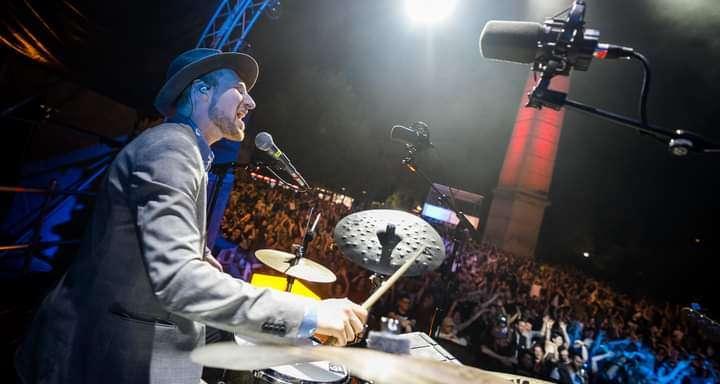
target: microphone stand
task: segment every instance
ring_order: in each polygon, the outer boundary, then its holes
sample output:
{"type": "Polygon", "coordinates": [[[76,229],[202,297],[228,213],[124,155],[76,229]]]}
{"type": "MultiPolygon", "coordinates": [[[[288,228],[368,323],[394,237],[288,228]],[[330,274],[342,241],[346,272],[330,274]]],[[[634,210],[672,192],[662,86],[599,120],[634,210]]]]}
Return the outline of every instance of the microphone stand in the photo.
{"type": "Polygon", "coordinates": [[[278,179],[278,183],[288,187],[297,192],[306,193],[312,190],[308,188],[303,188],[287,181],[277,173],[273,167],[261,161],[255,161],[247,166],[246,169],[252,170],[253,169],[258,170],[263,169],[267,171],[271,174],[278,179]]]}
{"type": "Polygon", "coordinates": [[[209,218],[211,217],[214,209],[217,203],[217,199],[219,194],[220,189],[223,188],[224,180],[228,172],[234,168],[238,164],[234,161],[220,164],[213,164],[210,171],[216,175],[216,179],[207,208],[207,213],[209,218]]]}
{"type": "MultiPolygon", "coordinates": [[[[547,107],[557,110],[566,107],[622,125],[636,129],[639,133],[648,135],[656,140],[667,144],[671,154],[680,157],[686,156],[689,152],[712,153],[720,153],[720,144],[712,142],[703,136],[693,132],[679,129],[672,131],[648,123],[645,108],[645,99],[646,95],[644,90],[641,111],[641,121],[614,113],[579,102],[568,99],[566,93],[549,89],[550,81],[555,75],[566,75],[561,69],[567,66],[563,61],[551,60],[544,65],[535,65],[532,70],[541,69],[541,76],[533,89],[530,93],[528,102],[525,106],[539,109],[547,107]]],[[[641,54],[634,54],[633,57],[639,59],[643,64],[646,75],[649,76],[649,65],[646,59],[641,54]]]]}
{"type": "Polygon", "coordinates": [[[569,12],[567,18],[552,17],[545,22],[545,28],[561,31],[557,36],[555,42],[541,41],[539,47],[543,53],[535,58],[531,71],[540,73],[541,77],[529,95],[529,100],[526,106],[538,109],[549,107],[558,111],[565,106],[618,124],[634,128],[639,132],[667,144],[670,152],[675,156],[685,156],[691,151],[703,153],[720,153],[720,144],[711,141],[696,133],[684,130],[668,130],[648,123],[646,106],[650,77],[650,68],[648,60],[641,54],[631,49],[629,53],[625,52],[622,57],[639,60],[643,64],[644,76],[640,105],[640,121],[568,99],[566,93],[548,89],[551,79],[558,75],[568,76],[572,69],[587,71],[598,46],[598,32],[594,30],[585,30],[584,25],[586,2],[582,0],[574,0],[571,7],[561,13],[569,12]]]}
{"type": "Polygon", "coordinates": [[[450,278],[452,273],[455,272],[456,259],[460,250],[464,249],[467,239],[465,232],[466,229],[474,240],[479,240],[479,233],[472,225],[463,213],[458,208],[455,200],[452,194],[452,188],[448,186],[449,192],[449,196],[441,192],[427,175],[418,168],[415,159],[415,157],[418,152],[418,148],[411,144],[404,144],[408,155],[402,158],[402,164],[412,172],[421,176],[439,196],[438,200],[448,206],[455,214],[459,221],[452,234],[453,248],[451,253],[440,271],[441,278],[445,283],[441,299],[436,305],[431,326],[430,335],[431,336],[436,334],[442,322],[442,318],[447,315],[450,305],[450,291],[453,290],[454,280],[450,278]]]}

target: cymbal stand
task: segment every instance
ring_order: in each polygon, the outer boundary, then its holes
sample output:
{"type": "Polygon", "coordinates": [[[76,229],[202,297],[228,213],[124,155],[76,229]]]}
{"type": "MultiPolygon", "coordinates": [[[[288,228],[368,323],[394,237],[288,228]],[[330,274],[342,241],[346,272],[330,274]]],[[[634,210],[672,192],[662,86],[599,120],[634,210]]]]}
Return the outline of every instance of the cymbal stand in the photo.
{"type": "MultiPolygon", "coordinates": [[[[304,256],[310,242],[315,238],[317,225],[321,216],[321,212],[318,212],[313,222],[312,217],[314,212],[317,207],[317,205],[311,209],[302,244],[297,247],[295,251],[295,257],[290,262],[290,268],[297,265],[304,256]]],[[[287,275],[287,280],[286,291],[291,292],[295,279],[295,277],[287,275]]]]}

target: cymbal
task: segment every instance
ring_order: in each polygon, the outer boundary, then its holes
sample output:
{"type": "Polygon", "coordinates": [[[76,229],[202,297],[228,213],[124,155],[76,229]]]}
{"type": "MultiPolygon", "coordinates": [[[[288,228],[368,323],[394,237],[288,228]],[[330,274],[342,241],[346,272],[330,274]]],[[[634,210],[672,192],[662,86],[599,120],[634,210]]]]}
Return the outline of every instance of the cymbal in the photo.
{"type": "Polygon", "coordinates": [[[365,268],[379,274],[390,275],[404,263],[404,259],[413,255],[421,248],[425,248],[424,253],[404,275],[409,276],[417,276],[440,266],[445,258],[445,247],[442,239],[432,226],[421,218],[406,212],[395,210],[378,209],[357,212],[347,216],[340,220],[334,230],[334,240],[341,251],[348,259],[365,268]]]}
{"type": "Polygon", "coordinates": [[[481,370],[472,367],[405,355],[395,355],[373,350],[366,349],[319,346],[310,347],[257,345],[241,346],[231,342],[211,344],[194,350],[191,354],[191,360],[205,366],[217,368],[243,371],[264,369],[276,366],[315,361],[328,361],[342,365],[354,376],[379,384],[443,384],[447,383],[466,384],[506,384],[510,382],[537,383],[547,383],[549,382],[514,375],[481,370]]]}
{"type": "Polygon", "coordinates": [[[306,281],[321,283],[330,283],[336,280],[335,274],[330,270],[315,261],[305,258],[300,259],[297,265],[291,265],[291,261],[295,258],[294,254],[284,252],[275,250],[263,249],[255,252],[256,258],[265,265],[281,273],[306,281]]]}

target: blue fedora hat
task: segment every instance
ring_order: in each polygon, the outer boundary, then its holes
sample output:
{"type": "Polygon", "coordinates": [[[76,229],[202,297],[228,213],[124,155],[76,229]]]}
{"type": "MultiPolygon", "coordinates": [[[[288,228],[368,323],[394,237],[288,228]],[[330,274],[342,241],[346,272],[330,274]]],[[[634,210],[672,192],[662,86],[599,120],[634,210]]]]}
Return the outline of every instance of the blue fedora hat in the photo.
{"type": "Polygon", "coordinates": [[[220,69],[229,69],[234,70],[249,90],[253,87],[257,79],[259,71],[258,63],[251,56],[242,53],[224,52],[216,49],[202,48],[196,48],[184,52],[175,58],[170,64],[166,77],[166,81],[156,96],[154,104],[158,111],[167,116],[171,116],[174,112],[176,102],[183,90],[195,80],[210,72],[220,69]]]}

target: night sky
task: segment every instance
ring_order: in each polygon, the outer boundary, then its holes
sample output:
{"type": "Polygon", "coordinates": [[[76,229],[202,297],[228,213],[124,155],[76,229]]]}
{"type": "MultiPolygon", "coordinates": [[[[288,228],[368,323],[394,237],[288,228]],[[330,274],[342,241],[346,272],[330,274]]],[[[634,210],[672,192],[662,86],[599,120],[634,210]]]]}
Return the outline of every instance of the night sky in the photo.
{"type": "MultiPolygon", "coordinates": [[[[258,105],[249,122],[251,131],[268,130],[310,182],[335,188],[345,187],[356,194],[365,189],[379,201],[397,189],[423,200],[428,185],[400,168],[402,148],[388,139],[389,127],[421,120],[428,123],[435,149],[419,157],[419,164],[435,181],[485,195],[487,212],[498,177],[529,67],[483,60],[478,51],[478,38],[484,24],[490,19],[539,21],[569,6],[569,1],[510,0],[504,1],[460,0],[451,17],[430,28],[410,23],[402,1],[284,1],[278,20],[261,19],[250,34],[251,52],[261,64],[261,76],[253,92],[258,105]]],[[[627,128],[568,110],[565,119],[547,208],[537,255],[545,261],[576,264],[629,290],[685,303],[695,299],[711,306],[716,269],[709,268],[720,247],[717,237],[720,155],[692,155],[686,158],[673,158],[662,145],[627,128]],[[584,250],[592,253],[589,259],[581,257],[584,250]]],[[[720,89],[720,42],[715,35],[720,28],[720,9],[715,0],[674,1],[670,0],[589,0],[586,25],[601,31],[601,41],[631,46],[649,58],[653,72],[649,105],[650,122],[666,128],[692,130],[719,141],[720,108],[715,106],[720,89]]],[[[94,25],[85,48],[67,56],[69,76],[127,105],[147,112],[170,58],[194,45],[216,2],[179,1],[173,6],[134,1],[103,6],[86,6],[94,25]]],[[[593,62],[588,72],[573,72],[570,98],[619,113],[635,116],[641,81],[641,66],[631,61],[593,62]]]]}

